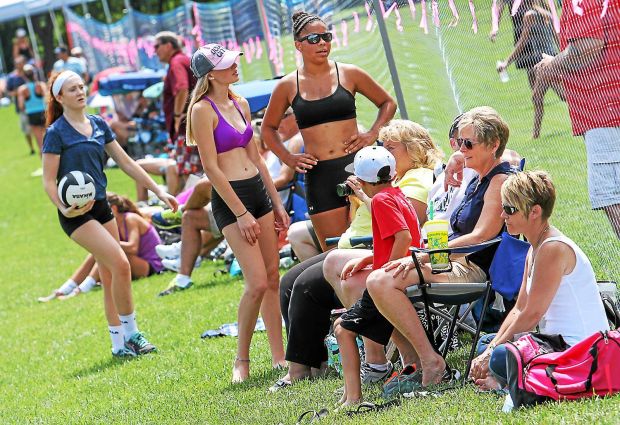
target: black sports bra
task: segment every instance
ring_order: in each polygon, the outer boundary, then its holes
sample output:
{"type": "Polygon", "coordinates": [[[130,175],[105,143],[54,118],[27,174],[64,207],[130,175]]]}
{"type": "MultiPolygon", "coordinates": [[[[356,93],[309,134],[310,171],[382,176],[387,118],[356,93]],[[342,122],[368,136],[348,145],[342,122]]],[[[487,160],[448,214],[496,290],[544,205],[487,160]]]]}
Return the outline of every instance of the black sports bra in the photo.
{"type": "Polygon", "coordinates": [[[325,123],[356,118],[356,109],[354,96],[340,84],[338,68],[337,63],[335,63],[338,83],[336,90],[330,95],[324,98],[313,100],[306,100],[301,97],[299,93],[299,78],[297,70],[297,93],[293,99],[291,105],[295,115],[298,127],[302,129],[325,123]]]}

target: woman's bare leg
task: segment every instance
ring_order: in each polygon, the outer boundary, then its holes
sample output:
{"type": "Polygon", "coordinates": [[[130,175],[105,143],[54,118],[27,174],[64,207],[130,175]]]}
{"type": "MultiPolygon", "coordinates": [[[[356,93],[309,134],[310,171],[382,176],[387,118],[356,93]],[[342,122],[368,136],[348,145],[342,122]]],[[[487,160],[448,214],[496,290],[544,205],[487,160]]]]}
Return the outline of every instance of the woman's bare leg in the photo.
{"type": "Polygon", "coordinates": [[[310,216],[315,232],[324,252],[328,249],[324,239],[331,237],[340,237],[349,226],[349,207],[343,207],[337,209],[331,210],[316,214],[310,216]]]}

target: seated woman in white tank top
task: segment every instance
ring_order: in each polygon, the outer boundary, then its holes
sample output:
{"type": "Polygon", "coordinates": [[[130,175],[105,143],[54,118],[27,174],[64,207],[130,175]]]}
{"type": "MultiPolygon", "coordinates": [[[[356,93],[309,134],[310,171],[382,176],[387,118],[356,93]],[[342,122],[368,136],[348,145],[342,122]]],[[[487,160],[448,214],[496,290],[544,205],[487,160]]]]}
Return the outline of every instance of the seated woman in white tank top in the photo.
{"type": "Polygon", "coordinates": [[[515,306],[508,315],[497,334],[480,339],[479,356],[473,361],[471,376],[479,387],[487,389],[502,388],[506,383],[505,342],[513,340],[516,335],[531,331],[538,325],[541,333],[562,335],[567,344],[573,345],[598,331],[608,330],[609,326],[598,290],[595,275],[589,260],[582,250],[570,239],[549,223],[555,200],[555,189],[548,174],[543,171],[527,171],[510,176],[503,184],[501,194],[503,209],[502,216],[510,234],[523,234],[531,243],[525,267],[524,280],[515,306]]]}

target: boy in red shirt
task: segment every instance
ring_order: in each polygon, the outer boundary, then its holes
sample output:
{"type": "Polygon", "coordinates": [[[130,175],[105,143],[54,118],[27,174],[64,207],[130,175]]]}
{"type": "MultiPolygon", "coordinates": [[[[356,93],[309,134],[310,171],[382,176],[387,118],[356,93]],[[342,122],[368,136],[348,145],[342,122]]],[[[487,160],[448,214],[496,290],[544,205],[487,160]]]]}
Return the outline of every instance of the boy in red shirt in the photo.
{"type": "MultiPolygon", "coordinates": [[[[406,257],[410,246],[421,247],[422,243],[419,223],[415,211],[399,187],[392,187],[391,182],[395,175],[395,160],[392,154],[383,147],[371,146],[362,149],[356,154],[352,170],[347,167],[347,171],[353,172],[364,192],[372,198],[371,208],[374,254],[367,257],[349,261],[342,272],[342,278],[346,279],[361,270],[372,264],[372,270],[380,268],[388,261],[406,257]]],[[[366,290],[362,297],[335,322],[335,334],[339,344],[346,389],[340,401],[345,406],[359,403],[361,399],[360,359],[356,341],[357,334],[383,345],[387,345],[393,330],[392,324],[380,314],[366,290]]]]}

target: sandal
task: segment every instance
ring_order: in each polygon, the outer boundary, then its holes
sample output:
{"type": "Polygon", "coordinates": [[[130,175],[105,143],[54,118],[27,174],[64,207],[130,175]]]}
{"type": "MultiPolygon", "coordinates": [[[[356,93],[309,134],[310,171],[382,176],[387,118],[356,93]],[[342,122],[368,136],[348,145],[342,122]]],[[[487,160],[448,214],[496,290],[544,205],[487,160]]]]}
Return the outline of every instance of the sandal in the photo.
{"type": "Polygon", "coordinates": [[[306,411],[299,416],[297,420],[296,425],[301,425],[304,423],[313,423],[327,416],[329,412],[325,408],[318,411],[314,410],[310,410],[306,411]],[[310,419],[304,419],[308,417],[310,419]]]}
{"type": "MultiPolygon", "coordinates": [[[[283,379],[278,379],[275,384],[272,385],[268,390],[269,392],[274,393],[282,389],[292,385],[292,383],[283,379]]],[[[307,413],[309,412],[304,412],[307,413]]]]}
{"type": "Polygon", "coordinates": [[[358,405],[356,409],[345,412],[347,416],[351,417],[360,414],[371,412],[376,412],[395,406],[400,405],[400,399],[397,398],[382,404],[376,404],[369,402],[363,402],[358,405]]]}

